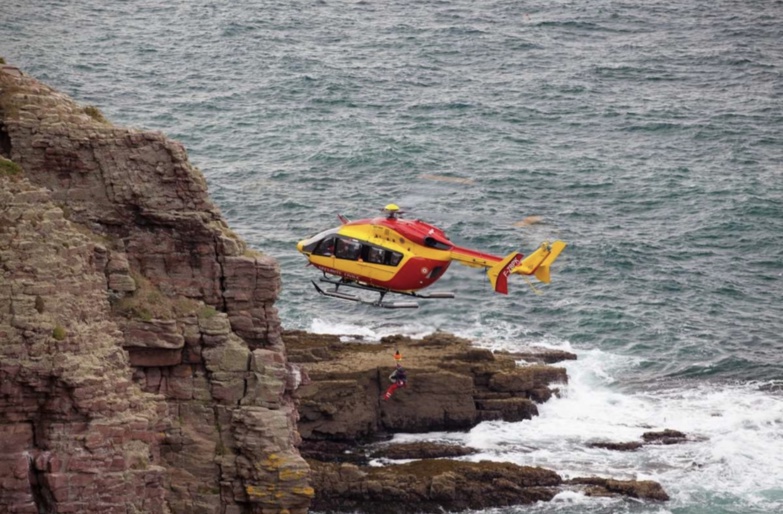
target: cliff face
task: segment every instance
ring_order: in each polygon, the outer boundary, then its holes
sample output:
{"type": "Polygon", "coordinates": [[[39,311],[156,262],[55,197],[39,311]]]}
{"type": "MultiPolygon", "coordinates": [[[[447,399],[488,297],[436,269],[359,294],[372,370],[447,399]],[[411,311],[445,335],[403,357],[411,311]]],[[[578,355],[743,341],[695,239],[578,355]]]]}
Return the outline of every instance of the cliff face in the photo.
{"type": "Polygon", "coordinates": [[[209,198],[202,174],[189,164],[183,147],[159,134],[112,127],[94,109],[81,107],[65,96],[22,74],[6,69],[0,72],[0,510],[15,512],[305,512],[313,495],[307,465],[298,452],[297,414],[292,395],[299,372],[288,363],[274,302],[281,287],[276,261],[248,249],[230,230],[209,198]]]}

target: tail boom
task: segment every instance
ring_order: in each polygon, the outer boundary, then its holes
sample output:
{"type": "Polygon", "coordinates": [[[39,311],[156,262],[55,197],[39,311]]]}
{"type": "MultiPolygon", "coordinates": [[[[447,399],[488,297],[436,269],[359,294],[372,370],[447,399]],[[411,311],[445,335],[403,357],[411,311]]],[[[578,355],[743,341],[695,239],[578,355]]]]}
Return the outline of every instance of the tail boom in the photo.
{"type": "Polygon", "coordinates": [[[509,274],[533,275],[540,281],[544,283],[551,283],[550,267],[567,245],[559,240],[552,243],[546,242],[525,258],[520,252],[512,252],[503,258],[493,255],[465,248],[457,247],[452,247],[449,258],[466,266],[487,269],[487,275],[495,291],[502,294],[508,294],[508,278],[509,274]]]}

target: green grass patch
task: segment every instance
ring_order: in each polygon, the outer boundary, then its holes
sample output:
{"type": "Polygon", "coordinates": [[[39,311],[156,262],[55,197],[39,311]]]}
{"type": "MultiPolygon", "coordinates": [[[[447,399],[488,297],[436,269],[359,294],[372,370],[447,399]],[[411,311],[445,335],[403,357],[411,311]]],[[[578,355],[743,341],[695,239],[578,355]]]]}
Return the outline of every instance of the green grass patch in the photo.
{"type": "Polygon", "coordinates": [[[83,107],[83,112],[92,118],[97,122],[105,124],[109,124],[108,120],[104,116],[100,110],[96,107],[92,105],[87,106],[83,107]]]}
{"type": "Polygon", "coordinates": [[[145,321],[149,321],[153,319],[174,319],[191,316],[211,317],[217,314],[217,310],[198,301],[182,296],[167,296],[154,284],[142,275],[133,271],[129,274],[135,281],[137,289],[133,293],[113,302],[113,309],[116,314],[132,319],[139,319],[145,321]]]}
{"type": "Polygon", "coordinates": [[[203,307],[202,307],[199,312],[199,317],[201,318],[208,319],[214,317],[218,312],[214,307],[207,305],[203,307]]]}
{"type": "Polygon", "coordinates": [[[22,170],[21,166],[13,161],[0,157],[0,176],[9,176],[13,177],[21,174],[22,170]]]}

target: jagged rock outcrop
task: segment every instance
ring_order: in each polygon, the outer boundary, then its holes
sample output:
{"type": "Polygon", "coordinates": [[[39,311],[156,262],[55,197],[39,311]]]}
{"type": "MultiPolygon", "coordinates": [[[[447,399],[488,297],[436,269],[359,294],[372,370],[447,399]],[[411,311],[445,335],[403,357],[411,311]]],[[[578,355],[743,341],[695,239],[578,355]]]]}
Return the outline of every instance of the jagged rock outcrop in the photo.
{"type": "Polygon", "coordinates": [[[292,362],[300,363],[310,380],[297,391],[300,402],[299,430],[304,440],[303,451],[313,448],[322,454],[326,445],[313,443],[324,441],[338,442],[370,439],[394,432],[418,432],[467,429],[482,421],[493,420],[518,421],[538,415],[536,403],[546,401],[556,390],[556,384],[567,383],[565,368],[537,363],[518,367],[515,357],[509,354],[495,354],[489,350],[473,347],[470,341],[442,332],[436,332],[420,340],[385,339],[381,344],[342,343],[337,336],[311,334],[299,331],[286,331],[283,336],[292,362]],[[408,386],[400,390],[388,401],[381,400],[381,395],[389,384],[387,377],[394,368],[393,353],[400,349],[408,375],[408,386]]]}
{"type": "Polygon", "coordinates": [[[665,430],[654,432],[646,432],[642,434],[642,441],[617,442],[601,441],[592,442],[588,444],[589,447],[600,448],[618,451],[634,451],[639,449],[646,445],[667,445],[685,443],[688,439],[687,435],[679,431],[671,429],[663,429],[665,430]]]}
{"type": "Polygon", "coordinates": [[[18,72],[0,71],[0,155],[6,165],[0,167],[0,342],[0,510],[19,512],[59,511],[102,512],[138,512],[306,512],[314,492],[309,483],[309,468],[297,451],[296,408],[291,395],[299,376],[287,361],[274,302],[281,287],[276,261],[251,250],[231,232],[208,196],[203,175],[189,164],[184,148],[160,134],[113,127],[93,108],[80,106],[65,96],[18,72]]]}
{"type": "Polygon", "coordinates": [[[334,463],[312,462],[313,478],[317,493],[313,503],[315,509],[331,512],[364,512],[396,514],[427,512],[460,511],[519,505],[551,500],[559,493],[567,490],[580,491],[587,496],[623,496],[642,500],[665,501],[670,499],[658,482],[651,481],[617,480],[596,477],[577,478],[565,481],[553,471],[538,467],[520,466],[511,463],[483,461],[476,462],[437,459],[415,461],[404,464],[379,467],[358,466],[348,463],[334,463]]]}

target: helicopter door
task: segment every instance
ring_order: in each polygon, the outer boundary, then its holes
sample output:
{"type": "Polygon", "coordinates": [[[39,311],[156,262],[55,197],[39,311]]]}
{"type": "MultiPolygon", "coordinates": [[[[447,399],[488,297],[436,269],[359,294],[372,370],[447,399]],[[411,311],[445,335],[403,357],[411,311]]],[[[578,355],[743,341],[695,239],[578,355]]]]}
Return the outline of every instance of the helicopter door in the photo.
{"type": "Polygon", "coordinates": [[[399,262],[402,256],[397,252],[392,252],[384,248],[367,244],[364,244],[361,253],[361,257],[363,272],[367,277],[379,282],[388,282],[393,278],[396,272],[396,266],[399,262]],[[394,264],[390,263],[395,260],[394,264]]]}

